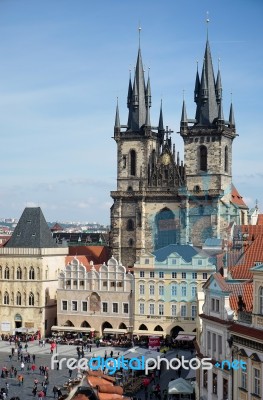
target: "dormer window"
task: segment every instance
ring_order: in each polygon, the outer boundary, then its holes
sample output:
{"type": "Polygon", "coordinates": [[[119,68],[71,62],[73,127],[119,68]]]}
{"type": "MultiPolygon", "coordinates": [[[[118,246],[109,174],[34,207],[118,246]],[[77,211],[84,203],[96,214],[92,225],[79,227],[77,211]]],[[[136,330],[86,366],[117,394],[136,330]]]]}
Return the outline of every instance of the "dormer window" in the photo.
{"type": "Polygon", "coordinates": [[[211,301],[211,310],[215,312],[219,312],[219,299],[216,299],[212,298],[211,301]]]}

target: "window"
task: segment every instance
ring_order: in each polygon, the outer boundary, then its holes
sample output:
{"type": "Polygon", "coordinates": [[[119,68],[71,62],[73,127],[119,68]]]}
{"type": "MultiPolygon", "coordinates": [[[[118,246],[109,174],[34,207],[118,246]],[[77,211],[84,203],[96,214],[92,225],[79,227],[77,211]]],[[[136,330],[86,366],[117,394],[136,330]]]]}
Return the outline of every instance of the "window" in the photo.
{"type": "Polygon", "coordinates": [[[164,315],[164,305],[163,304],[159,304],[159,315],[164,315]]]}
{"type": "Polygon", "coordinates": [[[130,153],[130,175],[135,176],[136,174],[136,154],[135,150],[131,150],[130,153]]]}
{"type": "Polygon", "coordinates": [[[118,303],[113,303],[112,307],[113,313],[118,313],[118,303]]]}
{"type": "Polygon", "coordinates": [[[172,272],[172,279],[176,279],[177,277],[177,273],[176,272],[172,272]]]}
{"type": "Polygon", "coordinates": [[[203,370],[203,387],[206,388],[207,388],[207,387],[208,378],[207,380],[208,372],[207,370],[203,370]]]}
{"type": "Polygon", "coordinates": [[[164,273],[165,272],[161,271],[159,273],[159,278],[162,279],[164,278],[164,273]]]}
{"type": "Polygon", "coordinates": [[[128,219],[127,221],[127,225],[126,227],[127,231],[133,231],[134,229],[134,223],[132,219],[128,219]]]}
{"type": "Polygon", "coordinates": [[[72,301],[72,311],[77,311],[78,310],[77,301],[72,301]]]}
{"type": "Polygon", "coordinates": [[[139,303],[139,314],[144,314],[145,306],[144,308],[144,303],[139,303]]]}
{"type": "Polygon", "coordinates": [[[128,242],[129,247],[132,247],[134,243],[133,239],[130,238],[128,242]]]}
{"type": "Polygon", "coordinates": [[[263,287],[260,287],[259,290],[259,314],[262,315],[263,315],[263,287]]]}
{"type": "Polygon", "coordinates": [[[150,315],[154,315],[154,304],[150,304],[149,307],[149,313],[150,315]]]}
{"type": "Polygon", "coordinates": [[[175,265],[177,260],[175,259],[177,258],[172,258],[171,261],[173,265],[175,265]]]}
{"type": "Polygon", "coordinates": [[[212,378],[212,390],[213,394],[217,394],[217,374],[213,373],[212,378]]]}
{"type": "Polygon", "coordinates": [[[22,271],[20,267],[18,267],[17,270],[16,276],[18,280],[21,280],[22,278],[22,271]]]}
{"type": "Polygon", "coordinates": [[[140,278],[144,278],[145,276],[145,275],[144,271],[140,271],[140,278]]]}
{"type": "Polygon", "coordinates": [[[117,287],[123,287],[123,282],[117,282],[117,287]]]}
{"type": "Polygon", "coordinates": [[[80,281],[80,286],[84,286],[84,281],[82,281],[84,280],[80,281]]]}
{"type": "Polygon", "coordinates": [[[204,145],[200,146],[200,170],[203,171],[207,171],[207,150],[206,146],[202,146],[204,145]]]}
{"type": "Polygon", "coordinates": [[[181,293],[182,297],[185,297],[187,292],[187,290],[186,286],[182,286],[181,289],[181,293]]]}
{"type": "Polygon", "coordinates": [[[9,305],[9,296],[8,292],[5,292],[4,295],[4,303],[5,305],[9,305]]]}
{"type": "Polygon", "coordinates": [[[34,294],[31,292],[30,291],[29,298],[29,306],[34,306],[34,294]]]}
{"type": "Polygon", "coordinates": [[[194,320],[196,318],[197,314],[197,306],[196,305],[192,305],[191,308],[191,316],[194,320]]]}
{"type": "Polygon", "coordinates": [[[211,334],[209,330],[207,333],[207,344],[208,350],[211,350],[211,334]]]}
{"type": "Polygon", "coordinates": [[[206,280],[207,280],[207,273],[203,273],[203,279],[206,280]]]}
{"type": "Polygon", "coordinates": [[[62,311],[67,311],[68,309],[68,301],[62,301],[62,311]]]}
{"type": "Polygon", "coordinates": [[[145,260],[145,264],[149,264],[150,261],[149,258],[146,258],[145,260]]]}
{"type": "Polygon", "coordinates": [[[256,368],[253,368],[253,393],[257,395],[258,396],[260,396],[261,392],[260,394],[260,370],[256,368]]]}
{"type": "Polygon", "coordinates": [[[83,312],[87,312],[87,301],[82,301],[82,310],[83,312]]]}
{"type": "Polygon", "coordinates": [[[34,280],[35,278],[35,272],[33,267],[31,265],[29,272],[29,278],[30,280],[34,280]]]}
{"type": "Polygon", "coordinates": [[[220,335],[218,335],[218,352],[221,356],[222,352],[222,336],[220,335]]]}
{"type": "Polygon", "coordinates": [[[171,288],[171,295],[173,296],[177,296],[177,286],[176,285],[172,285],[171,288]]]}
{"type": "Polygon", "coordinates": [[[123,303],[123,312],[124,314],[128,314],[129,310],[129,304],[127,303],[123,303]]]}
{"type": "Polygon", "coordinates": [[[198,260],[198,264],[200,267],[203,263],[201,259],[198,260]]]}
{"type": "Polygon", "coordinates": [[[193,273],[192,274],[192,279],[197,279],[197,273],[195,272],[193,273]]]}
{"type": "Polygon", "coordinates": [[[107,313],[108,311],[108,303],[106,302],[102,302],[102,312],[107,313]]]}
{"type": "Polygon", "coordinates": [[[150,271],[150,278],[154,278],[155,277],[155,273],[152,271],[150,271]]]}
{"type": "Polygon", "coordinates": [[[212,348],[213,352],[216,352],[216,333],[213,333],[212,336],[212,348]]]}
{"type": "Polygon", "coordinates": [[[10,279],[10,272],[9,267],[6,267],[4,271],[4,279],[10,279]]]}
{"type": "Polygon", "coordinates": [[[103,287],[107,287],[107,281],[103,281],[103,287]]]}
{"type": "Polygon", "coordinates": [[[219,312],[219,299],[216,299],[212,298],[212,311],[219,312]]]}
{"type": "Polygon", "coordinates": [[[171,314],[172,316],[176,316],[176,306],[177,305],[173,304],[171,306],[171,314]]]}
{"type": "Polygon", "coordinates": [[[16,298],[16,303],[17,305],[21,305],[22,303],[22,299],[21,294],[22,293],[18,292],[16,298]]]}
{"type": "Polygon", "coordinates": [[[191,288],[191,293],[193,298],[194,296],[194,299],[197,295],[197,288],[198,287],[194,286],[191,288]]]}
{"type": "Polygon", "coordinates": [[[154,285],[150,285],[149,288],[149,293],[150,295],[154,295],[155,293],[155,286],[154,285]]]}
{"type": "Polygon", "coordinates": [[[159,296],[164,296],[164,286],[163,285],[159,285],[159,296]]]}
{"type": "Polygon", "coordinates": [[[110,285],[111,287],[115,287],[116,286],[116,282],[110,282],[110,285]]]}
{"type": "Polygon", "coordinates": [[[247,370],[245,370],[241,369],[241,388],[245,389],[246,391],[247,387],[247,370]]]}
{"type": "Polygon", "coordinates": [[[144,295],[145,293],[145,287],[142,283],[140,286],[139,284],[139,293],[140,295],[144,295]]]}
{"type": "Polygon", "coordinates": [[[183,271],[181,277],[182,275],[182,279],[186,279],[186,273],[184,272],[183,271]]]}
{"type": "Polygon", "coordinates": [[[186,313],[187,315],[186,310],[186,305],[182,305],[181,308],[181,315],[182,317],[186,317],[186,313]]]}

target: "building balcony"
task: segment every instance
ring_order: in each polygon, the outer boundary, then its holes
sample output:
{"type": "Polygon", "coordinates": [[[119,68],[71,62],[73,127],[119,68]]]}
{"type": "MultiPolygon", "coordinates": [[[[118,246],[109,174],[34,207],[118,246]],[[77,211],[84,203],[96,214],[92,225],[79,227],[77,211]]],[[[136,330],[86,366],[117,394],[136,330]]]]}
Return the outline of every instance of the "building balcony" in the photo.
{"type": "Polygon", "coordinates": [[[248,324],[248,325],[252,324],[252,313],[251,313],[244,311],[238,311],[238,322],[248,324]]]}

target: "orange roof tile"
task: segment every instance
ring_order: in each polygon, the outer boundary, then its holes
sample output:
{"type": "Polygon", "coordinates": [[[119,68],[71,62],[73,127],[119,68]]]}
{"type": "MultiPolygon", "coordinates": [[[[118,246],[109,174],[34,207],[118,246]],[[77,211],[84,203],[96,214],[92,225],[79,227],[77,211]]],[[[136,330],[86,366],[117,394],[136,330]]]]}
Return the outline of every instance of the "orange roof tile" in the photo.
{"type": "Polygon", "coordinates": [[[230,272],[233,279],[252,279],[254,274],[249,270],[259,262],[263,264],[263,235],[258,235],[254,241],[248,246],[246,250],[243,254],[238,261],[236,265],[230,268],[230,272]]]}
{"type": "Polygon", "coordinates": [[[247,312],[252,311],[253,307],[253,284],[252,280],[247,282],[241,283],[229,284],[229,287],[232,292],[229,299],[230,301],[230,305],[231,309],[237,311],[238,309],[238,296],[242,295],[242,299],[245,304],[245,309],[247,312]]]}
{"type": "Polygon", "coordinates": [[[110,255],[109,248],[106,246],[70,246],[69,249],[69,255],[83,255],[88,257],[89,261],[93,261],[95,265],[96,264],[103,264],[103,262],[107,263],[108,259],[109,261],[110,255]]]}
{"type": "Polygon", "coordinates": [[[239,193],[233,184],[232,185],[232,191],[231,193],[232,197],[231,202],[235,205],[244,208],[248,208],[244,201],[243,202],[243,198],[239,193]]]}
{"type": "Polygon", "coordinates": [[[259,225],[263,226],[263,214],[258,214],[257,225],[259,225]]]}
{"type": "Polygon", "coordinates": [[[102,264],[91,264],[86,256],[67,256],[65,261],[67,265],[72,262],[75,258],[79,260],[79,262],[85,266],[86,270],[86,271],[90,271],[93,266],[97,272],[102,264]]]}

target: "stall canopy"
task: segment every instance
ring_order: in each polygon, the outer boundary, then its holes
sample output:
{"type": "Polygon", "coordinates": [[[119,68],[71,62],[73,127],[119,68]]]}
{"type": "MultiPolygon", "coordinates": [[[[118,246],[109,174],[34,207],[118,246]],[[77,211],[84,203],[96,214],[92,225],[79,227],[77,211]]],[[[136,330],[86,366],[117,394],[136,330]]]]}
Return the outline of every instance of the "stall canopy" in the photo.
{"type": "Polygon", "coordinates": [[[190,335],[186,335],[180,334],[176,337],[175,341],[191,341],[195,339],[197,337],[190,335]]]}
{"type": "Polygon", "coordinates": [[[37,329],[35,328],[30,328],[20,327],[22,328],[17,328],[16,327],[15,332],[20,333],[33,333],[37,332],[37,329]]]}
{"type": "Polygon", "coordinates": [[[51,329],[52,331],[65,332],[92,332],[96,330],[94,328],[86,327],[81,327],[63,326],[52,326],[51,329]]]}
{"type": "Polygon", "coordinates": [[[104,334],[127,334],[128,330],[127,332],[127,329],[119,329],[109,328],[105,328],[103,331],[104,334]]]}
{"type": "Polygon", "coordinates": [[[164,331],[160,331],[144,330],[134,330],[133,333],[133,335],[144,336],[160,336],[158,337],[166,335],[164,331]]]}
{"type": "Polygon", "coordinates": [[[128,350],[124,353],[123,354],[124,359],[128,359],[137,358],[141,360],[143,356],[145,361],[150,358],[152,358],[156,360],[159,358],[164,358],[164,354],[153,350],[149,350],[144,348],[138,347],[134,347],[128,350]]]}
{"type": "Polygon", "coordinates": [[[179,378],[175,380],[169,382],[168,387],[168,394],[193,394],[194,390],[193,386],[188,382],[182,378],[179,378]]]}

